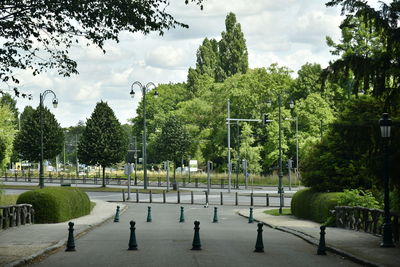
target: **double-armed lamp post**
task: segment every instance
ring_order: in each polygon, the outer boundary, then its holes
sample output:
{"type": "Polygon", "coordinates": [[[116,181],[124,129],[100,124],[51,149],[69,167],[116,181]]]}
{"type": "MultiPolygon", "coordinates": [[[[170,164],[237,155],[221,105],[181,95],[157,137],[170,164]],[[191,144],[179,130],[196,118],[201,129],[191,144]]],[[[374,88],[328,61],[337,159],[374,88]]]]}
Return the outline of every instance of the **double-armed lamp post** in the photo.
{"type": "Polygon", "coordinates": [[[43,163],[44,159],[43,146],[43,136],[44,132],[43,113],[44,106],[43,102],[45,98],[48,94],[52,94],[53,95],[53,99],[52,103],[54,108],[57,108],[58,102],[58,100],[55,94],[52,90],[45,90],[44,92],[40,94],[40,105],[39,105],[40,123],[41,134],[40,141],[40,150],[41,148],[40,157],[40,163],[39,180],[39,184],[40,188],[44,188],[44,172],[43,163]]]}
{"type": "MultiPolygon", "coordinates": [[[[279,214],[282,214],[282,208],[284,204],[284,189],[282,183],[283,176],[282,163],[282,133],[281,129],[282,123],[281,109],[282,103],[281,94],[279,94],[278,97],[278,123],[279,141],[278,145],[279,153],[278,163],[279,167],[278,174],[279,182],[278,186],[278,190],[280,201],[279,210],[279,214]]],[[[272,103],[269,99],[267,102],[267,107],[271,107],[272,103]]],[[[294,106],[294,102],[290,100],[290,105],[289,103],[291,110],[294,106]]]]}
{"type": "MultiPolygon", "coordinates": [[[[143,177],[144,185],[144,189],[147,189],[148,182],[147,175],[147,165],[146,144],[146,95],[151,89],[151,87],[155,88],[156,86],[154,83],[150,82],[145,85],[142,85],[138,80],[131,85],[131,89],[130,94],[133,99],[135,94],[133,87],[136,85],[138,85],[142,91],[143,112],[143,145],[142,149],[143,167],[144,176],[143,177]]],[[[156,90],[154,93],[154,97],[158,97],[158,93],[156,90]]],[[[136,165],[135,168],[137,167],[136,165]]]]}

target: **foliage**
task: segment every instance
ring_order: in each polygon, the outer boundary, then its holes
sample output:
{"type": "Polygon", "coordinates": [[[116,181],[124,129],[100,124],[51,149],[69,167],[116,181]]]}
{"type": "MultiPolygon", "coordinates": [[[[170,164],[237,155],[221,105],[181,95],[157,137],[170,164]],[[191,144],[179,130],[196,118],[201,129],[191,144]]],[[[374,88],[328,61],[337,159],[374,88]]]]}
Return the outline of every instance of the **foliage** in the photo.
{"type": "Polygon", "coordinates": [[[25,192],[20,195],[17,200],[17,204],[21,204],[25,203],[33,205],[35,212],[35,223],[54,223],[63,222],[75,218],[89,214],[91,206],[89,198],[86,193],[83,192],[77,188],[71,188],[49,187],[47,188],[34,190],[25,192]]]}
{"type": "Polygon", "coordinates": [[[106,102],[101,101],[97,103],[95,108],[90,118],[86,121],[86,126],[79,141],[78,148],[78,157],[82,163],[90,165],[101,165],[103,169],[103,182],[102,186],[105,187],[105,167],[106,167],[119,162],[123,160],[125,155],[127,144],[126,137],[122,128],[113,111],[106,102]]]}
{"type": "MultiPolygon", "coordinates": [[[[336,122],[331,125],[324,137],[323,142],[314,146],[304,157],[302,163],[302,181],[304,185],[312,187],[319,191],[341,191],[348,188],[357,189],[371,189],[375,187],[382,187],[383,162],[382,139],[380,136],[378,121],[381,117],[383,106],[380,101],[373,98],[365,96],[351,102],[347,103],[345,110],[339,114],[336,122]]],[[[399,183],[399,166],[394,162],[398,162],[400,155],[397,149],[391,149],[390,158],[390,175],[392,183],[398,187],[399,183]]],[[[399,146],[400,138],[398,129],[393,126],[391,141],[392,139],[391,147],[395,148],[399,146]]],[[[396,115],[392,118],[396,121],[396,115]]]]}
{"type": "Polygon", "coordinates": [[[332,211],[337,204],[338,199],[343,193],[332,192],[330,193],[323,193],[317,192],[309,188],[308,188],[297,191],[293,196],[291,203],[291,210],[293,215],[300,218],[315,221],[319,223],[325,223],[330,216],[330,209],[332,211]]]}
{"type": "Polygon", "coordinates": [[[187,131],[184,126],[181,120],[175,116],[169,116],[165,121],[161,129],[160,134],[156,138],[153,144],[156,148],[153,150],[158,152],[160,161],[165,160],[172,160],[174,163],[174,181],[175,179],[175,171],[177,164],[183,157],[187,156],[188,149],[190,148],[191,141],[187,131]]]}
{"type": "Polygon", "coordinates": [[[350,190],[346,189],[345,189],[343,193],[338,198],[337,206],[357,206],[369,208],[373,209],[377,209],[381,207],[380,206],[378,202],[371,192],[355,189],[350,190]]]}
{"type": "Polygon", "coordinates": [[[399,29],[398,23],[400,6],[398,1],[393,1],[387,4],[381,1],[381,7],[377,10],[371,7],[367,1],[339,0],[331,0],[325,5],[330,6],[342,6],[342,15],[346,16],[342,22],[340,27],[342,31],[342,39],[340,43],[336,44],[329,38],[327,39],[328,45],[333,48],[332,54],[341,56],[331,64],[325,71],[324,76],[331,76],[336,80],[347,85],[350,97],[350,92],[356,95],[361,91],[368,92],[377,97],[384,99],[385,107],[386,111],[391,112],[397,109],[397,104],[400,98],[399,90],[398,59],[400,55],[399,37],[398,33],[399,29]]]}
{"type": "Polygon", "coordinates": [[[14,115],[8,105],[4,104],[0,104],[0,168],[5,167],[7,163],[9,163],[12,154],[13,148],[13,141],[15,137],[16,132],[15,125],[15,119],[14,115]]]}
{"type": "Polygon", "coordinates": [[[253,174],[257,174],[261,172],[261,166],[260,164],[261,158],[260,156],[261,146],[253,146],[254,141],[255,141],[250,125],[244,123],[241,136],[240,147],[240,155],[242,159],[246,159],[247,161],[248,168],[248,172],[253,174]]]}
{"type": "MultiPolygon", "coordinates": [[[[187,25],[176,20],[165,10],[171,1],[158,0],[144,1],[125,1],[113,0],[77,1],[69,0],[65,1],[49,0],[23,1],[13,1],[7,0],[0,3],[0,27],[1,35],[4,40],[0,49],[0,79],[4,82],[11,80],[15,83],[19,82],[13,73],[18,69],[32,69],[34,76],[44,70],[55,68],[60,75],[68,76],[77,72],[77,63],[67,54],[74,44],[86,41],[88,45],[93,43],[105,52],[104,47],[105,41],[110,40],[118,41],[119,32],[125,31],[133,33],[138,32],[146,34],[157,30],[161,36],[164,31],[177,26],[187,28],[187,25]]],[[[190,0],[202,6],[203,0],[190,0]]],[[[189,0],[184,0],[187,5],[189,0]]]]}
{"type": "Polygon", "coordinates": [[[197,80],[204,78],[204,76],[211,78],[214,82],[222,82],[227,78],[239,73],[246,73],[248,69],[248,55],[246,43],[243,32],[241,30],[241,25],[237,22],[235,14],[231,12],[227,16],[225,22],[226,30],[221,33],[221,39],[218,43],[218,40],[205,38],[196,53],[196,69],[189,68],[188,73],[188,86],[195,90],[197,80]]]}
{"type": "MultiPolygon", "coordinates": [[[[15,149],[21,158],[22,159],[37,162],[40,160],[41,148],[41,138],[40,115],[40,108],[34,109],[30,106],[26,106],[20,118],[21,129],[16,136],[14,143],[15,149]]],[[[50,110],[45,107],[43,109],[43,155],[44,159],[52,159],[62,152],[64,138],[64,134],[59,124],[50,110]]]]}

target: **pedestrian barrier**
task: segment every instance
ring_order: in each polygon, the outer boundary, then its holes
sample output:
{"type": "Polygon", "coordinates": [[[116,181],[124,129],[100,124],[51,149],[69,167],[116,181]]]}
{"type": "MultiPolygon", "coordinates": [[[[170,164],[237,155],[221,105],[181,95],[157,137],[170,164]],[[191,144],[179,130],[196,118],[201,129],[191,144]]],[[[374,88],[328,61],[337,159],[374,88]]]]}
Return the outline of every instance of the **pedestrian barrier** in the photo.
{"type": "Polygon", "coordinates": [[[192,250],[201,250],[201,246],[200,235],[199,233],[200,227],[199,228],[200,222],[198,221],[194,221],[194,226],[195,224],[194,231],[194,236],[192,244],[192,250]]]}
{"type": "Polygon", "coordinates": [[[117,206],[116,211],[115,217],[114,218],[114,222],[119,222],[119,216],[120,206],[117,206]]]}
{"type": "Polygon", "coordinates": [[[321,226],[320,229],[320,238],[317,253],[317,255],[326,255],[325,237],[325,232],[326,226],[321,226]]]}
{"type": "Polygon", "coordinates": [[[131,220],[130,223],[130,235],[129,244],[128,250],[137,250],[138,248],[136,239],[135,230],[135,224],[137,223],[131,220]]]}
{"type": "Polygon", "coordinates": [[[214,223],[218,223],[217,208],[218,207],[214,207],[214,215],[212,223],[213,222],[214,223]]]}
{"type": "Polygon", "coordinates": [[[251,206],[249,209],[249,214],[248,223],[253,223],[254,219],[253,218],[253,209],[251,206]]]}
{"type": "Polygon", "coordinates": [[[74,224],[73,222],[69,222],[68,225],[69,227],[68,232],[68,238],[65,252],[66,251],[70,252],[71,251],[76,251],[75,246],[74,236],[73,234],[74,230],[73,228],[74,224]]]}
{"type": "Polygon", "coordinates": [[[264,252],[264,248],[262,236],[263,228],[262,230],[263,224],[264,223],[259,222],[257,225],[258,229],[257,230],[257,236],[255,248],[254,252],[264,252]]]}
{"type": "Polygon", "coordinates": [[[151,212],[151,208],[149,205],[148,209],[147,218],[146,222],[152,222],[151,212]]]}
{"type": "Polygon", "coordinates": [[[184,207],[181,206],[180,209],[181,210],[180,213],[180,217],[179,222],[185,222],[184,215],[184,207]]]}

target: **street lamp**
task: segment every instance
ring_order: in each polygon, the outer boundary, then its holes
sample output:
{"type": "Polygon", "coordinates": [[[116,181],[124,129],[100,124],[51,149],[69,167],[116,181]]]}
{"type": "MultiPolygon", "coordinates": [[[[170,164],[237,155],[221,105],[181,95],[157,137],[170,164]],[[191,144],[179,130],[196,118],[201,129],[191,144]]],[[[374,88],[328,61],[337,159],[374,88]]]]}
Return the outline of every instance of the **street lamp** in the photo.
{"type": "Polygon", "coordinates": [[[390,132],[392,123],[391,119],[389,119],[388,113],[383,113],[382,117],[379,121],[381,131],[381,135],[383,139],[384,153],[384,213],[383,236],[383,240],[380,247],[394,247],[392,236],[392,230],[390,218],[390,214],[389,191],[389,175],[388,171],[389,167],[388,152],[388,144],[390,136],[390,132]]]}
{"type": "MultiPolygon", "coordinates": [[[[142,91],[143,111],[143,122],[144,120],[143,127],[143,149],[142,147],[143,161],[144,181],[144,189],[147,189],[147,182],[148,184],[147,177],[147,167],[146,142],[146,93],[150,91],[151,86],[155,88],[156,86],[154,83],[150,82],[145,85],[146,86],[142,85],[138,80],[131,85],[131,89],[130,94],[133,99],[135,94],[133,87],[134,85],[138,85],[142,91]]],[[[158,97],[158,93],[156,90],[154,93],[154,97],[158,97]]]]}
{"type": "Polygon", "coordinates": [[[40,94],[40,107],[39,105],[40,120],[41,136],[40,143],[41,147],[40,160],[39,182],[40,189],[44,187],[44,178],[43,159],[44,158],[43,151],[43,106],[43,102],[48,93],[53,94],[53,99],[52,103],[54,108],[57,108],[58,102],[58,100],[55,94],[52,90],[45,90],[44,92],[40,94]]]}
{"type": "MultiPolygon", "coordinates": [[[[279,181],[278,190],[280,201],[279,210],[279,214],[282,214],[282,209],[284,202],[284,189],[282,183],[283,176],[282,163],[282,133],[281,128],[282,121],[281,110],[282,102],[281,98],[281,94],[278,94],[278,123],[279,141],[278,145],[279,153],[279,157],[278,161],[279,167],[278,175],[279,181]]],[[[272,103],[270,99],[267,102],[267,107],[271,107],[272,103]]],[[[291,109],[292,108],[294,107],[294,102],[290,101],[289,105],[291,109]]]]}

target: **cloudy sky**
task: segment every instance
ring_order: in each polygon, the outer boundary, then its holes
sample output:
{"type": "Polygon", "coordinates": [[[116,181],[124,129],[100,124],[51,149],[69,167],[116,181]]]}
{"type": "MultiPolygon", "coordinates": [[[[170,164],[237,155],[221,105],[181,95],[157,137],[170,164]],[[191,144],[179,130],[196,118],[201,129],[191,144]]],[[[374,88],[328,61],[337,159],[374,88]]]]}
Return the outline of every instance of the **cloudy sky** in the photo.
{"type": "MultiPolygon", "coordinates": [[[[54,90],[59,100],[59,107],[55,109],[51,108],[62,127],[75,126],[79,120],[85,121],[91,114],[97,102],[101,100],[107,101],[121,123],[126,123],[128,119],[134,117],[142,93],[137,92],[135,100],[129,97],[130,85],[137,80],[144,84],[152,80],[155,84],[186,81],[188,67],[195,65],[195,53],[204,37],[220,39],[221,33],[225,28],[224,21],[228,12],[234,12],[242,28],[248,47],[250,68],[267,67],[273,63],[288,67],[295,72],[306,62],[318,62],[324,67],[333,59],[325,42],[325,36],[331,36],[335,41],[340,38],[339,24],[342,19],[339,8],[325,8],[324,1],[318,0],[206,0],[203,12],[195,5],[185,5],[183,0],[173,0],[168,9],[176,19],[189,25],[189,29],[176,29],[168,31],[162,37],[155,33],[148,35],[122,33],[119,43],[109,42],[106,46],[107,53],[105,54],[95,47],[75,47],[70,54],[77,62],[79,74],[71,77],[62,77],[51,71],[34,77],[24,72],[19,73],[23,85],[20,90],[33,95],[33,101],[18,98],[18,107],[21,112],[26,105],[38,106],[39,94],[47,89],[54,90]]],[[[51,97],[47,96],[45,104],[51,107],[51,97]]]]}

